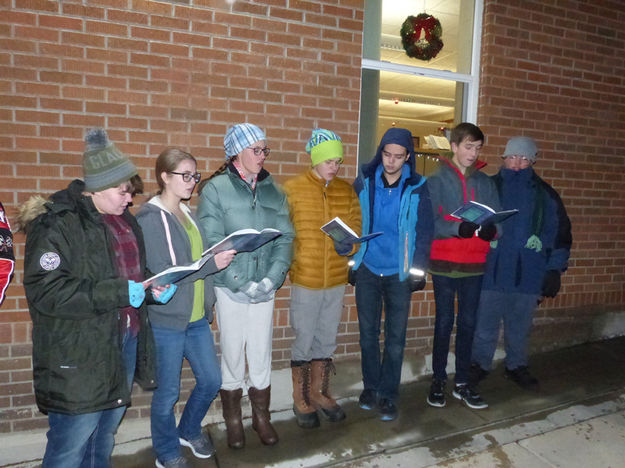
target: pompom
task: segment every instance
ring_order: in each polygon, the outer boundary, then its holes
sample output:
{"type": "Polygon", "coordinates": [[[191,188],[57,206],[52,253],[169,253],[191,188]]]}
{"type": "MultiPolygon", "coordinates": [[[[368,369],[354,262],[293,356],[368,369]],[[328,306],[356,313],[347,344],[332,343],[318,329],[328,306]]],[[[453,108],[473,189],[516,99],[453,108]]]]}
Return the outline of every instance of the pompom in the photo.
{"type": "Polygon", "coordinates": [[[87,151],[95,149],[105,148],[110,144],[107,133],[104,129],[100,128],[94,128],[87,131],[85,135],[85,142],[87,151]]]}

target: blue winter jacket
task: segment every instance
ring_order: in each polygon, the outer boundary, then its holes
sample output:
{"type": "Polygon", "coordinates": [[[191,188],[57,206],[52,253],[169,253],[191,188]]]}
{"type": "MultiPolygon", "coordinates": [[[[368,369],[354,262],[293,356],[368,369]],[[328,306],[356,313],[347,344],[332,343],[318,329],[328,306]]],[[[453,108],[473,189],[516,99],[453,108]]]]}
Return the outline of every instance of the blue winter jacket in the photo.
{"type": "MultiPolygon", "coordinates": [[[[433,215],[426,182],[426,178],[415,172],[415,158],[413,142],[410,132],[404,129],[396,128],[391,128],[384,135],[372,161],[362,166],[358,176],[354,183],[354,188],[359,197],[362,214],[362,235],[370,234],[375,223],[377,231],[378,226],[374,218],[376,199],[376,185],[382,171],[377,169],[382,165],[382,151],[386,144],[398,144],[406,148],[410,155],[406,164],[408,171],[402,175],[400,186],[401,196],[399,202],[398,215],[395,226],[389,227],[389,231],[396,230],[396,246],[389,246],[389,252],[394,252],[397,256],[395,273],[399,273],[399,279],[404,280],[408,277],[410,268],[427,269],[433,232],[433,215]]],[[[368,254],[368,246],[372,241],[364,242],[354,257],[354,269],[358,268],[368,254]]]]}
{"type": "Polygon", "coordinates": [[[486,270],[483,281],[483,289],[505,292],[514,292],[528,294],[540,294],[545,272],[552,269],[563,273],[567,268],[572,240],[570,222],[563,204],[557,192],[534,172],[533,167],[517,171],[502,168],[493,178],[499,191],[502,209],[518,209],[519,213],[509,218],[503,222],[504,235],[498,240],[495,248],[491,248],[487,258],[486,270]]]}

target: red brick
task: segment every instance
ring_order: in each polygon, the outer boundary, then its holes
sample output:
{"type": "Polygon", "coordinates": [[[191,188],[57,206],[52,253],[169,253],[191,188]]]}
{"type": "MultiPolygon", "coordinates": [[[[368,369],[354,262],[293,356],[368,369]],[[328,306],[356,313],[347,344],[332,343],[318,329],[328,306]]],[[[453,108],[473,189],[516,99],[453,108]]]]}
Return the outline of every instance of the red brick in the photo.
{"type": "Polygon", "coordinates": [[[88,18],[95,18],[104,19],[105,15],[105,10],[102,8],[91,6],[81,5],[81,4],[62,2],[62,11],[64,15],[70,16],[74,16],[88,18]]]}
{"type": "Polygon", "coordinates": [[[160,15],[171,16],[172,12],[172,5],[166,3],[156,2],[148,0],[133,0],[133,9],[138,11],[142,11],[154,15],[160,15]]]}
{"type": "Polygon", "coordinates": [[[168,42],[171,37],[171,32],[169,31],[150,28],[138,27],[131,27],[131,37],[136,38],[159,41],[168,42]]]}
{"type": "Polygon", "coordinates": [[[116,24],[110,21],[86,21],[85,28],[85,32],[92,34],[110,36],[118,36],[125,37],[129,35],[129,30],[126,25],[116,24]]]}
{"type": "Polygon", "coordinates": [[[43,11],[54,12],[58,12],[58,2],[45,0],[14,0],[15,8],[27,10],[43,11]]]}
{"type": "Polygon", "coordinates": [[[149,21],[149,16],[143,13],[133,12],[126,10],[108,9],[107,14],[107,19],[115,23],[119,23],[140,24],[147,25],[149,21]]]}
{"type": "Polygon", "coordinates": [[[150,18],[150,24],[153,28],[172,29],[176,29],[184,31],[189,29],[189,22],[188,18],[177,18],[169,16],[160,16],[152,15],[150,18]]]}
{"type": "Polygon", "coordinates": [[[22,24],[27,25],[36,26],[39,17],[43,17],[46,15],[37,15],[31,12],[22,12],[14,10],[3,10],[2,20],[0,19],[1,22],[6,22],[9,24],[22,24]]]}
{"type": "Polygon", "coordinates": [[[173,44],[167,44],[152,42],[149,51],[154,54],[161,54],[169,56],[181,56],[185,57],[189,56],[189,47],[185,45],[173,44]]]}
{"type": "Polygon", "coordinates": [[[57,30],[61,29],[66,30],[70,30],[81,31],[83,27],[83,20],[79,18],[72,18],[60,16],[42,15],[38,15],[38,23],[40,27],[47,28],[51,28],[57,30]]]}
{"type": "Polygon", "coordinates": [[[57,85],[43,84],[39,83],[19,82],[15,83],[16,94],[21,95],[28,95],[32,94],[42,96],[59,96],[61,87],[57,85]]]}
{"type": "Polygon", "coordinates": [[[100,35],[90,34],[84,33],[66,32],[64,31],[61,33],[63,42],[69,44],[88,46],[95,47],[103,47],[105,43],[105,38],[100,35]]]}
{"type": "Polygon", "coordinates": [[[47,56],[59,56],[68,57],[81,58],[85,56],[85,48],[76,46],[71,46],[67,44],[50,44],[40,43],[39,46],[42,55],[47,56]]]}

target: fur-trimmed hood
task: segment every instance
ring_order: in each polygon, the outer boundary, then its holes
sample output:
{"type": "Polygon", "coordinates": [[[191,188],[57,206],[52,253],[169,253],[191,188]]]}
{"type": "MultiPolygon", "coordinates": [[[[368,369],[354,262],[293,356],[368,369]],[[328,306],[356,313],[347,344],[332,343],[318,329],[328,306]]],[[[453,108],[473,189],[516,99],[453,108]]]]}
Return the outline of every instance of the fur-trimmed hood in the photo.
{"type": "Polygon", "coordinates": [[[28,228],[30,224],[41,215],[53,213],[56,214],[66,211],[78,211],[82,212],[81,214],[88,215],[89,211],[89,204],[93,205],[92,201],[83,195],[85,185],[83,181],[76,179],[70,183],[68,187],[51,195],[47,200],[40,195],[36,195],[31,197],[19,208],[16,226],[18,231],[28,232],[28,228]]]}

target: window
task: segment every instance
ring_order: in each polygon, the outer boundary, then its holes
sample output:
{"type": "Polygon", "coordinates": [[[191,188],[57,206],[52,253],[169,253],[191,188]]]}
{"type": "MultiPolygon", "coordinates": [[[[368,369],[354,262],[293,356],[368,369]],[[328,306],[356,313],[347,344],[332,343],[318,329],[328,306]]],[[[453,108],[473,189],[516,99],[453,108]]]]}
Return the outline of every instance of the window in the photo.
{"type": "Polygon", "coordinates": [[[415,147],[420,155],[418,172],[429,173],[428,154],[436,153],[436,149],[428,147],[425,137],[429,135],[441,136],[444,132],[438,129],[451,127],[462,121],[476,121],[477,111],[479,52],[483,0],[365,0],[365,14],[360,121],[359,159],[361,164],[371,159],[384,132],[393,126],[409,129],[415,138],[415,147]],[[435,17],[441,22],[443,47],[436,57],[427,62],[407,56],[402,45],[400,32],[402,24],[409,15],[415,16],[425,12],[435,17]]]}

